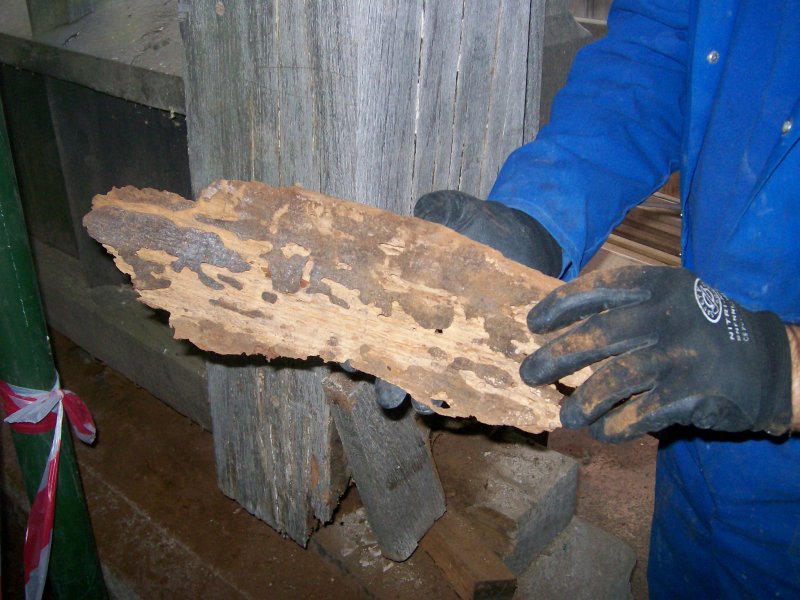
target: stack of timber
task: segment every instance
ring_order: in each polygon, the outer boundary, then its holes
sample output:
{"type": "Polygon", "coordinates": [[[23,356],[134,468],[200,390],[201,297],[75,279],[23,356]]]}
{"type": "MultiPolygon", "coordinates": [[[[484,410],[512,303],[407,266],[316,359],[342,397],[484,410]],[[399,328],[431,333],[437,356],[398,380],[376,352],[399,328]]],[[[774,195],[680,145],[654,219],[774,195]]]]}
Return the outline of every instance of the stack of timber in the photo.
{"type": "Polygon", "coordinates": [[[645,202],[631,210],[621,224],[613,231],[604,247],[608,251],[646,264],[676,266],[680,266],[681,222],[681,212],[679,200],[666,194],[659,192],[648,198],[645,202]]]}
{"type": "MultiPolygon", "coordinates": [[[[450,416],[473,417],[488,424],[511,425],[533,433],[559,427],[559,394],[553,386],[530,388],[519,381],[518,364],[545,341],[526,330],[526,312],[560,283],[442,226],[361,204],[340,200],[298,188],[272,188],[262,183],[221,180],[204,189],[196,203],[171,193],[126,187],[95,198],[92,212],[83,220],[90,234],[114,254],[117,266],[130,276],[144,303],[168,311],[176,337],[188,339],[201,348],[222,354],[253,354],[344,362],[402,387],[437,412],[450,416]]],[[[564,383],[577,385],[587,374],[581,372],[564,383]]]]}

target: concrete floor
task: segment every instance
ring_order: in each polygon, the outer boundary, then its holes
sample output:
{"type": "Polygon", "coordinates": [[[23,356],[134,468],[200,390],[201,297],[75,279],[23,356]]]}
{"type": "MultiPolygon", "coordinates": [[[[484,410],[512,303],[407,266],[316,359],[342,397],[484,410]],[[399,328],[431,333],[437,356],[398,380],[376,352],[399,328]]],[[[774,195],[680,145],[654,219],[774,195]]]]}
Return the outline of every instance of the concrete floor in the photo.
{"type": "MultiPolygon", "coordinates": [[[[125,581],[135,582],[138,597],[164,597],[165,582],[179,580],[185,597],[226,598],[364,598],[364,587],[347,575],[312,543],[306,550],[285,539],[217,491],[211,435],[91,357],[60,335],[54,333],[53,344],[63,385],[81,395],[94,415],[100,435],[94,448],[78,447],[79,459],[101,558],[115,565],[118,589],[125,589],[125,581]],[[135,507],[148,506],[146,515],[135,507]]],[[[615,446],[596,443],[583,432],[560,430],[550,435],[550,447],[580,460],[577,514],[633,546],[639,559],[631,582],[635,599],[647,598],[645,575],[654,479],[655,440],[649,437],[615,446]]],[[[21,517],[13,511],[7,510],[3,544],[3,583],[7,599],[20,597],[21,517]]],[[[426,576],[410,582],[397,577],[388,584],[399,586],[389,597],[444,597],[438,581],[425,587],[420,582],[431,578],[426,576]]],[[[4,488],[12,491],[19,477],[4,427],[4,488]]],[[[431,569],[420,559],[414,569],[431,569]]]]}

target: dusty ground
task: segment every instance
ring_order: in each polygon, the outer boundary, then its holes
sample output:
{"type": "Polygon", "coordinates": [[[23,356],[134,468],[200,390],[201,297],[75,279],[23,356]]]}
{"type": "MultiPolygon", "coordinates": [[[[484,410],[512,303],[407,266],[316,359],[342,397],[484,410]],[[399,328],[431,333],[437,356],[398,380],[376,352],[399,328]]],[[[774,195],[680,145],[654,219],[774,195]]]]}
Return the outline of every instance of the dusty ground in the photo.
{"type": "MultiPolygon", "coordinates": [[[[113,508],[102,504],[112,493],[137,506],[146,504],[160,513],[159,531],[152,523],[126,523],[127,534],[113,543],[102,532],[97,542],[102,555],[121,557],[128,577],[135,578],[137,573],[162,568],[165,577],[185,576],[187,597],[353,598],[363,597],[363,591],[331,563],[312,550],[305,550],[286,540],[218,492],[216,487],[211,436],[112,370],[93,359],[60,335],[52,336],[63,385],[81,394],[92,410],[100,432],[99,443],[93,448],[79,447],[79,460],[96,531],[119,529],[113,508]],[[132,551],[142,540],[155,546],[166,528],[189,540],[184,548],[156,548],[146,557],[132,551]],[[170,460],[180,455],[183,467],[176,470],[170,460]],[[216,515],[210,521],[202,515],[216,515]]],[[[596,443],[583,432],[562,431],[551,434],[549,446],[580,460],[578,515],[629,543],[636,551],[639,560],[633,578],[634,598],[647,598],[645,571],[653,493],[655,442],[651,437],[615,446],[596,443]]],[[[3,576],[6,598],[19,598],[21,529],[13,514],[5,523],[3,550],[3,576]]],[[[6,454],[5,479],[15,477],[12,459],[6,454]]]]}

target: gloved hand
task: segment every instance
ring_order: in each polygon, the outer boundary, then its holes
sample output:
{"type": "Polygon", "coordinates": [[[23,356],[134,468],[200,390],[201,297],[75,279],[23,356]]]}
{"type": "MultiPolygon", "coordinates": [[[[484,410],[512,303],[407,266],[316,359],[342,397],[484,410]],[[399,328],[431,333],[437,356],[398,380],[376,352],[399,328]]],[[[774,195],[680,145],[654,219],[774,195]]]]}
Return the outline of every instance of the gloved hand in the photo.
{"type": "MultiPolygon", "coordinates": [[[[548,232],[534,219],[525,213],[493,201],[484,201],[465,193],[452,190],[442,190],[423,195],[414,206],[413,216],[443,225],[471,239],[500,251],[504,256],[552,276],[559,276],[562,266],[562,255],[561,248],[548,232]]],[[[375,383],[378,405],[386,409],[396,408],[403,402],[407,394],[404,390],[378,378],[375,383]]],[[[411,399],[414,409],[421,414],[432,414],[432,409],[411,399]]]]}
{"type": "Polygon", "coordinates": [[[622,441],[675,424],[732,432],[750,430],[779,434],[787,431],[791,423],[791,357],[785,326],[773,312],[749,312],[684,269],[664,267],[628,267],[620,269],[594,272],[556,289],[528,313],[528,325],[533,332],[549,332],[585,319],[526,358],[520,369],[523,380],[530,385],[549,383],[607,357],[612,357],[563,403],[560,417],[565,426],[573,428],[588,426],[591,434],[600,441],[622,441]]]}
{"type": "Polygon", "coordinates": [[[413,210],[414,216],[443,225],[467,237],[497,250],[508,258],[557,278],[562,269],[562,252],[560,246],[541,224],[526,213],[493,201],[484,201],[465,193],[451,190],[441,190],[424,195],[417,202],[413,210]]]}

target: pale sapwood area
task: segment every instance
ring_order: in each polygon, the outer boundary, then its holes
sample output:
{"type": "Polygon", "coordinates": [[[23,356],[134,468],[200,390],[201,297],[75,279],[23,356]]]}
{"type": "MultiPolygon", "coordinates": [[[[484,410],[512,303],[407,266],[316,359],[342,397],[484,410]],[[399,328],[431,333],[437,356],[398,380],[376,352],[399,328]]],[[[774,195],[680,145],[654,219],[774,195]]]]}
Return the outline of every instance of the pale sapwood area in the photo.
{"type": "MultiPolygon", "coordinates": [[[[127,187],[94,197],[92,210],[83,221],[90,234],[113,254],[118,268],[129,275],[144,304],[168,311],[176,337],[188,339],[200,348],[222,354],[252,354],[344,362],[399,386],[443,416],[474,417],[485,423],[509,425],[534,433],[559,427],[559,392],[552,386],[530,388],[519,379],[519,362],[543,343],[544,337],[529,334],[525,319],[530,308],[561,282],[517,263],[443,226],[362,204],[337,199],[300,188],[272,188],[263,183],[220,180],[205,189],[195,203],[170,192],[127,187]]],[[[563,382],[572,386],[586,377],[582,372],[563,382]]]]}

